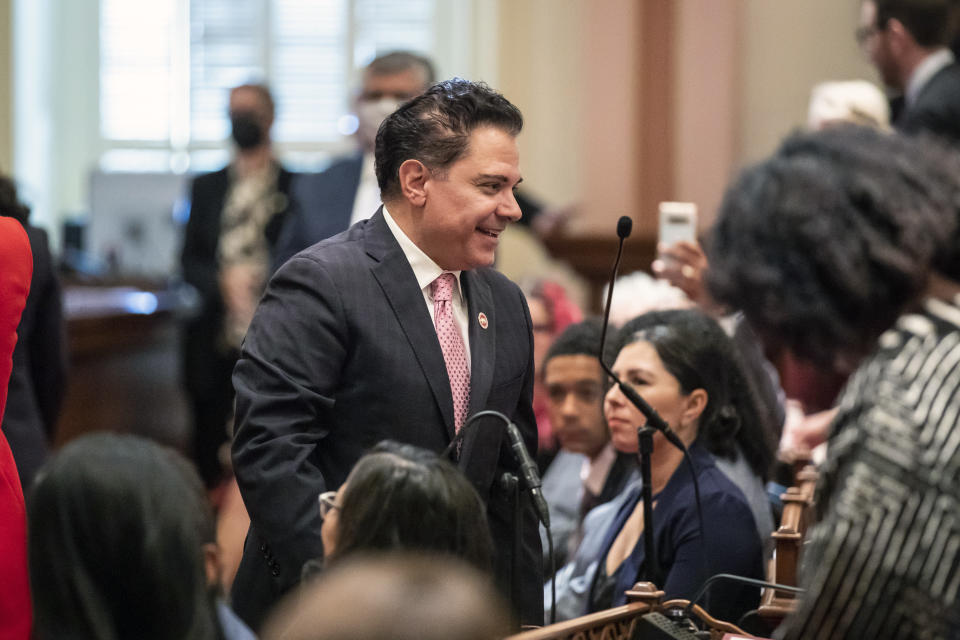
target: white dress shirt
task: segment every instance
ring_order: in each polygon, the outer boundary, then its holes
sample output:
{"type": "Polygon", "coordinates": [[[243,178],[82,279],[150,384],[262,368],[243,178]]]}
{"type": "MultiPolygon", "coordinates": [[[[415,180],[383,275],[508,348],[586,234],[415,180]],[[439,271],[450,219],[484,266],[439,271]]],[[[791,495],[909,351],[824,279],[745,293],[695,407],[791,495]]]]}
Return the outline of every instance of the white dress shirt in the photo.
{"type": "MultiPolygon", "coordinates": [[[[383,205],[383,212],[386,223],[399,244],[412,269],[423,294],[425,303],[431,318],[435,324],[434,305],[430,290],[430,284],[445,271],[441,268],[407,236],[388,212],[386,205],[383,205]]],[[[467,303],[463,295],[461,281],[461,271],[448,271],[456,276],[456,284],[451,302],[453,314],[458,326],[459,331],[463,339],[468,369],[471,365],[471,359],[468,326],[467,303]]]]}

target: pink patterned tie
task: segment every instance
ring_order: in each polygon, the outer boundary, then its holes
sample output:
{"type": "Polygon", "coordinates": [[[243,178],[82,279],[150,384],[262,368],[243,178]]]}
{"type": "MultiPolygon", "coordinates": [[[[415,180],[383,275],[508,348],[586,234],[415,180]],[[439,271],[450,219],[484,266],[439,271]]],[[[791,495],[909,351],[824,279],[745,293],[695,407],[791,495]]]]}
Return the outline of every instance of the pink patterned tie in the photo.
{"type": "Polygon", "coordinates": [[[453,398],[455,423],[455,430],[459,431],[467,417],[470,395],[470,372],[467,362],[464,343],[452,310],[451,300],[456,278],[453,273],[443,273],[430,284],[431,295],[434,301],[434,322],[447,370],[453,398]]]}

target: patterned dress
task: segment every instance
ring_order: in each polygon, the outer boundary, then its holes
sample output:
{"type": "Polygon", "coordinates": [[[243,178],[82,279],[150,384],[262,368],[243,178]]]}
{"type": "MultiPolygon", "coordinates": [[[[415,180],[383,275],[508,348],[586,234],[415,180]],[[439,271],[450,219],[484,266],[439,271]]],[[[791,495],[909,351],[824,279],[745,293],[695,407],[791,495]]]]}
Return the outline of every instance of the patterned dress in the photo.
{"type": "Polygon", "coordinates": [[[809,590],[797,615],[787,621],[782,637],[791,639],[826,638],[916,639],[957,637],[960,621],[957,597],[960,586],[960,298],[949,302],[930,298],[915,311],[904,315],[880,339],[876,351],[863,362],[842,393],[817,496],[818,524],[813,530],[804,560],[802,583],[809,590]]]}

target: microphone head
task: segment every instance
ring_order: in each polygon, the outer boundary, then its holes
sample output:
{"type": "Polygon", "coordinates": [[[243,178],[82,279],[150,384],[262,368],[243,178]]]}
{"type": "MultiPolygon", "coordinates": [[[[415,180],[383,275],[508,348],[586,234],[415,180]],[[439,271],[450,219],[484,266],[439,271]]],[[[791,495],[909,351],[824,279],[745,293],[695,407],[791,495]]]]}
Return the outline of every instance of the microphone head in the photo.
{"type": "Polygon", "coordinates": [[[630,236],[632,229],[632,219],[626,215],[619,218],[617,225],[617,234],[620,239],[625,239],[630,236]]]}

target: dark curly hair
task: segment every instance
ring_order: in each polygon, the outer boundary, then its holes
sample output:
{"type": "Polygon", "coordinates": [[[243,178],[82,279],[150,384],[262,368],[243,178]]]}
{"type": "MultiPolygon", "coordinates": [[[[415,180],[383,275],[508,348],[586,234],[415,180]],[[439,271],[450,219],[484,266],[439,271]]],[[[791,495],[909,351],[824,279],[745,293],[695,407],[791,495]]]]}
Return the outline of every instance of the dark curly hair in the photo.
{"type": "Polygon", "coordinates": [[[771,158],[745,171],[728,189],[706,249],[711,263],[706,282],[714,299],[742,310],[765,344],[789,347],[797,355],[827,367],[834,367],[840,354],[858,357],[867,352],[910,302],[922,292],[932,266],[955,279],[960,273],[960,236],[956,231],[960,204],[960,156],[929,139],[916,139],[885,134],[866,128],[851,126],[789,137],[771,158]]]}
{"type": "Polygon", "coordinates": [[[732,341],[715,320],[694,308],[648,312],[627,322],[617,334],[616,353],[634,343],[643,341],[653,346],[667,371],[677,379],[682,393],[687,394],[699,388],[707,392],[708,402],[700,417],[698,439],[713,455],[736,460],[738,447],[749,465],[760,477],[766,479],[773,461],[774,444],[770,442],[761,421],[755,394],[749,384],[739,355],[732,341]]]}
{"type": "Polygon", "coordinates": [[[492,545],[484,506],[479,496],[466,477],[449,462],[433,452],[407,444],[386,441],[379,444],[359,460],[347,479],[340,506],[336,547],[329,558],[331,562],[360,553],[395,551],[414,551],[446,554],[461,558],[481,570],[489,572],[492,552],[492,545]]]}
{"type": "Polygon", "coordinates": [[[377,133],[375,147],[375,165],[378,184],[385,200],[399,195],[399,167],[408,159],[419,160],[432,171],[442,171],[466,154],[470,135],[479,126],[493,126],[513,136],[518,135],[524,125],[520,110],[485,84],[472,82],[459,78],[454,78],[433,85],[423,94],[407,102],[384,120],[377,133]]]}

